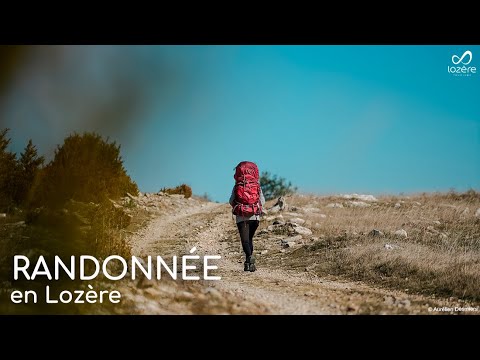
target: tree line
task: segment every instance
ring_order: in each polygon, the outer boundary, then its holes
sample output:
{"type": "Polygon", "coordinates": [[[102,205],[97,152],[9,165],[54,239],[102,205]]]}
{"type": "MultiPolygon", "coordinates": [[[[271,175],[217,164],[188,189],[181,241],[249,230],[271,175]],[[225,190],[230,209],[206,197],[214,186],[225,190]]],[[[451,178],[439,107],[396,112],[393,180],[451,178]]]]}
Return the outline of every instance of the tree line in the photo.
{"type": "Polygon", "coordinates": [[[123,165],[123,161],[120,155],[120,145],[103,138],[95,133],[71,134],[56,148],[53,159],[49,163],[45,164],[45,157],[38,154],[37,148],[30,139],[19,157],[8,149],[12,139],[8,137],[9,129],[0,130],[0,212],[12,213],[19,208],[28,208],[45,206],[51,208],[61,208],[65,202],[71,199],[84,202],[100,202],[109,198],[118,198],[128,192],[134,195],[138,193],[138,187],[128,175],[123,165]]]}

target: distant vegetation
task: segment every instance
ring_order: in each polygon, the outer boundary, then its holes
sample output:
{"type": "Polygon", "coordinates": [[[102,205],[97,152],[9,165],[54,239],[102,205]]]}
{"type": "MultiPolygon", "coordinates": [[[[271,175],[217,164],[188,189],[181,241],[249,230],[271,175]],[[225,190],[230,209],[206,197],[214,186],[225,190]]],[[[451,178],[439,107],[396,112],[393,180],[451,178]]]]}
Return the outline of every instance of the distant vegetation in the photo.
{"type": "Polygon", "coordinates": [[[18,160],[15,154],[7,150],[11,140],[7,137],[9,129],[5,129],[0,132],[0,212],[13,212],[15,207],[23,207],[29,199],[30,192],[44,162],[44,157],[37,154],[37,150],[30,139],[18,160]]]}
{"type": "Polygon", "coordinates": [[[206,201],[211,202],[213,201],[209,194],[206,191],[201,197],[202,199],[206,201]]]}
{"type": "Polygon", "coordinates": [[[93,133],[75,134],[69,136],[65,139],[63,144],[56,149],[54,159],[43,168],[44,157],[38,155],[36,147],[30,139],[18,160],[14,153],[7,151],[11,140],[7,137],[8,128],[0,132],[0,212],[12,213],[15,208],[30,208],[37,207],[60,208],[70,200],[99,203],[111,198],[117,198],[123,196],[128,192],[134,195],[138,194],[138,187],[130,178],[125,171],[120,154],[120,146],[115,143],[104,139],[99,135],[93,133]]]}
{"type": "Polygon", "coordinates": [[[130,256],[130,248],[122,230],[130,224],[131,217],[123,211],[122,207],[115,206],[111,200],[119,200],[127,194],[138,195],[138,189],[125,170],[120,153],[120,146],[94,133],[74,134],[68,136],[56,150],[53,160],[43,167],[44,157],[38,155],[36,148],[30,140],[18,159],[15,154],[7,150],[10,140],[7,136],[8,128],[0,132],[0,213],[6,213],[6,217],[2,217],[1,222],[15,225],[0,227],[0,275],[8,280],[11,255],[28,252],[34,261],[39,254],[44,254],[48,260],[52,255],[68,256],[78,254],[88,254],[100,257],[116,254],[126,257],[130,256]]]}
{"type": "Polygon", "coordinates": [[[266,171],[262,173],[260,179],[260,183],[264,196],[267,201],[273,199],[286,195],[295,193],[297,190],[297,188],[293,186],[291,182],[287,182],[284,178],[273,175],[266,171]]]}
{"type": "Polygon", "coordinates": [[[125,171],[120,153],[120,146],[115,143],[103,139],[100,135],[93,133],[85,133],[81,135],[74,134],[67,137],[62,145],[56,149],[54,158],[42,171],[32,201],[38,206],[46,204],[53,208],[61,207],[67,201],[71,199],[77,201],[98,203],[111,198],[119,198],[128,192],[134,195],[138,194],[138,188],[125,171]]]}
{"type": "Polygon", "coordinates": [[[192,191],[191,187],[185,184],[182,184],[174,188],[165,188],[161,189],[161,191],[171,195],[174,194],[179,194],[184,195],[185,198],[190,198],[192,195],[192,191]]]}

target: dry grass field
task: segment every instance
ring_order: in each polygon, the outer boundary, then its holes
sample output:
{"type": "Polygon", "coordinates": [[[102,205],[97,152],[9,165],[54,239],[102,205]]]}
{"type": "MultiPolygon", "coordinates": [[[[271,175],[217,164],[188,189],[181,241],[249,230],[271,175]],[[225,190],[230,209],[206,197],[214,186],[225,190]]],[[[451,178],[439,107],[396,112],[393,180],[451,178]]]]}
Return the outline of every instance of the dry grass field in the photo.
{"type": "MultiPolygon", "coordinates": [[[[480,192],[470,191],[462,194],[452,192],[445,194],[421,194],[413,196],[379,196],[375,202],[341,196],[325,197],[302,195],[294,195],[286,198],[291,216],[297,213],[305,221],[304,225],[314,231],[309,243],[296,249],[286,260],[289,266],[300,269],[305,268],[321,276],[337,276],[366,282],[378,286],[435,297],[474,300],[480,300],[480,209],[480,192]]],[[[271,222],[264,221],[263,228],[271,222]]]]}

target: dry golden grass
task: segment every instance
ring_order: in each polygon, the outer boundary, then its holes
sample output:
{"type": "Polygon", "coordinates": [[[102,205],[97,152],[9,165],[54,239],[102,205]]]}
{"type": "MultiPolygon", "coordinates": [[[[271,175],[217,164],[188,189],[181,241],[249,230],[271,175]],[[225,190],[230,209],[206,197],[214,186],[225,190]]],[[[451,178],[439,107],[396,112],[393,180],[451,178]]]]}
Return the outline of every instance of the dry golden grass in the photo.
{"type": "Polygon", "coordinates": [[[382,286],[431,295],[476,300],[480,300],[480,218],[475,216],[475,212],[480,206],[480,193],[471,191],[464,194],[427,194],[398,197],[389,196],[379,197],[377,202],[371,202],[369,207],[347,207],[349,200],[339,197],[322,197],[307,195],[294,195],[287,198],[291,211],[298,212],[318,239],[291,253],[289,259],[291,267],[300,268],[307,267],[322,276],[333,275],[367,282],[382,286]],[[409,235],[405,238],[394,235],[395,231],[404,229],[409,235]],[[373,236],[369,235],[373,228],[384,232],[384,236],[373,236]],[[329,208],[325,206],[330,203],[342,203],[345,208],[329,208]],[[304,212],[303,208],[317,208],[316,212],[304,212]]]}

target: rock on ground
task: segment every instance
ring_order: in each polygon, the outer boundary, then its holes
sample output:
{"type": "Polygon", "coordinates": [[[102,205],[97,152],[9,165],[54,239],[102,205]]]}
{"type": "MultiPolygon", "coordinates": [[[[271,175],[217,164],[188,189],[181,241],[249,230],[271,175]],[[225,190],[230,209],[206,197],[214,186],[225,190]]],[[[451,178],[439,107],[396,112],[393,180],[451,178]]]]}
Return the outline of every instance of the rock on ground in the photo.
{"type": "Polygon", "coordinates": [[[340,203],[328,203],[330,204],[326,205],[326,207],[331,208],[343,208],[343,205],[340,203]]]}
{"type": "Polygon", "coordinates": [[[296,226],[295,228],[294,226],[294,232],[301,235],[312,235],[312,231],[309,229],[305,227],[300,226],[296,226]]]}
{"type": "Polygon", "coordinates": [[[303,212],[308,213],[313,213],[320,212],[320,209],[312,207],[305,207],[301,209],[303,212]]]}
{"type": "Polygon", "coordinates": [[[290,222],[295,223],[301,225],[305,223],[305,220],[301,218],[294,218],[290,219],[290,222]]]}
{"type": "Polygon", "coordinates": [[[279,197],[277,200],[277,201],[273,207],[269,209],[267,209],[268,213],[275,213],[282,210],[286,209],[287,205],[285,201],[284,197],[279,197]]]}
{"type": "Polygon", "coordinates": [[[363,201],[350,201],[349,200],[348,205],[355,207],[367,207],[371,206],[371,205],[363,201]]]}
{"type": "Polygon", "coordinates": [[[401,229],[396,231],[395,232],[394,234],[397,235],[395,236],[407,238],[408,236],[407,232],[403,229],[401,229]]]}
{"type": "Polygon", "coordinates": [[[374,236],[375,238],[375,236],[382,237],[384,236],[384,233],[381,231],[377,229],[373,229],[369,234],[370,236],[374,236]]]}
{"type": "Polygon", "coordinates": [[[372,202],[376,202],[379,200],[372,195],[367,195],[357,194],[353,193],[355,194],[347,194],[343,195],[343,198],[348,199],[353,199],[372,202]]]}
{"type": "Polygon", "coordinates": [[[384,248],[388,250],[392,250],[398,248],[399,248],[398,245],[389,244],[385,244],[384,247],[384,248]]]}

